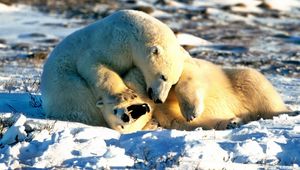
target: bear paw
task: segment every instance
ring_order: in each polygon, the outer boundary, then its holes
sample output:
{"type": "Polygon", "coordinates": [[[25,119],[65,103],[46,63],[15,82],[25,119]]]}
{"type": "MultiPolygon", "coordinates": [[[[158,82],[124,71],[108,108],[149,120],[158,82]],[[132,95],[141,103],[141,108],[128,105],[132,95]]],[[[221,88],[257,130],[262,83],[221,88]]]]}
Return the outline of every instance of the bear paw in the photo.
{"type": "Polygon", "coordinates": [[[202,94],[203,93],[197,92],[199,91],[195,92],[195,95],[186,95],[188,94],[181,91],[177,91],[176,93],[182,114],[187,121],[189,122],[200,116],[203,113],[204,109],[204,98],[202,94]]]}
{"type": "Polygon", "coordinates": [[[226,127],[226,129],[232,129],[239,128],[243,123],[242,119],[235,117],[237,118],[232,118],[228,123],[226,127]]]}
{"type": "Polygon", "coordinates": [[[128,101],[136,99],[138,96],[134,91],[130,89],[127,89],[121,93],[119,93],[114,97],[116,97],[118,102],[128,101]]]}
{"type": "Polygon", "coordinates": [[[198,114],[196,112],[192,111],[185,111],[183,114],[184,118],[185,117],[188,122],[192,121],[196,118],[198,114]]]}
{"type": "Polygon", "coordinates": [[[204,110],[204,108],[203,104],[195,105],[187,104],[183,104],[182,106],[181,104],[182,113],[185,118],[188,122],[192,121],[196,118],[200,116],[204,110]]]}
{"type": "Polygon", "coordinates": [[[134,121],[143,115],[150,112],[150,108],[148,104],[144,103],[145,104],[134,104],[129,106],[125,108],[116,108],[113,110],[113,114],[120,118],[124,123],[130,123],[134,121]]]}
{"type": "Polygon", "coordinates": [[[101,98],[97,101],[96,105],[101,111],[103,115],[106,115],[103,117],[107,117],[108,124],[114,124],[118,122],[123,126],[128,125],[136,121],[142,116],[146,114],[150,114],[151,108],[149,104],[145,103],[134,91],[130,89],[127,89],[123,91],[123,92],[101,98]]]}
{"type": "Polygon", "coordinates": [[[113,94],[115,95],[109,95],[100,97],[97,102],[96,105],[98,108],[101,108],[106,105],[118,105],[122,103],[129,102],[139,101],[140,100],[138,96],[134,91],[130,89],[127,89],[123,91],[124,92],[113,94]]]}
{"type": "Polygon", "coordinates": [[[155,119],[151,119],[143,128],[143,130],[155,130],[159,129],[159,124],[157,120],[155,119]]]}

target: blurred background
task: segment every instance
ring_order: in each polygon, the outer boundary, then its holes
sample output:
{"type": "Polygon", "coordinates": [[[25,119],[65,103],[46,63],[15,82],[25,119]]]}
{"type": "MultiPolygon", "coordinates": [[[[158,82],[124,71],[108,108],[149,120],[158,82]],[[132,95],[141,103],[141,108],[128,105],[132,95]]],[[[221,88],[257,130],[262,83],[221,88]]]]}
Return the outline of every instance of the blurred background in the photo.
{"type": "Polygon", "coordinates": [[[39,94],[40,77],[43,64],[49,53],[65,36],[86,25],[100,19],[120,9],[133,9],[143,11],[159,19],[168,25],[177,34],[179,42],[189,51],[192,56],[208,60],[225,67],[246,66],[258,69],[269,78],[282,94],[287,104],[299,110],[300,97],[300,0],[193,0],[77,0],[0,0],[0,93],[22,93],[39,94]]]}

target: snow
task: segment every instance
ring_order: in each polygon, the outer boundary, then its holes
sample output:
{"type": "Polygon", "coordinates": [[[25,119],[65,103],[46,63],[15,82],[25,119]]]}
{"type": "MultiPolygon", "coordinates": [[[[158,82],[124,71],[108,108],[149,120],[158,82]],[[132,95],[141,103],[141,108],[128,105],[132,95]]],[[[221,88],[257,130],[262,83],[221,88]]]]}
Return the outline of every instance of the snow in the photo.
{"type": "Polygon", "coordinates": [[[180,43],[180,45],[185,46],[185,45],[188,46],[204,46],[211,45],[211,43],[206,40],[203,39],[190,34],[184,33],[179,33],[177,34],[176,35],[177,39],[180,43]]]}
{"type": "Polygon", "coordinates": [[[7,13],[14,12],[22,10],[22,7],[18,6],[10,6],[0,3],[0,9],[1,13],[7,13]]]}
{"type": "MultiPolygon", "coordinates": [[[[286,115],[281,115],[273,120],[261,120],[252,122],[236,129],[220,131],[198,129],[194,131],[185,131],[171,130],[141,131],[129,134],[121,134],[113,130],[102,127],[93,127],[78,123],[37,119],[28,118],[26,119],[24,115],[20,115],[12,119],[17,121],[5,132],[1,142],[3,146],[0,150],[0,167],[5,169],[9,167],[13,169],[22,167],[51,168],[90,168],[94,169],[106,167],[128,167],[140,169],[148,168],[163,169],[167,167],[172,168],[183,168],[188,166],[190,169],[197,168],[241,167],[245,164],[251,164],[247,167],[254,167],[258,168],[272,166],[291,169],[300,166],[300,153],[298,148],[300,147],[300,135],[299,131],[300,115],[293,117],[286,115]],[[12,139],[12,142],[3,142],[7,139],[12,139]],[[23,138],[15,138],[21,133],[23,138]]],[[[9,116],[5,115],[4,121],[9,121],[9,116]]]]}
{"type": "Polygon", "coordinates": [[[229,6],[233,6],[233,9],[245,11],[252,12],[263,12],[257,7],[260,5],[263,3],[264,3],[272,9],[280,11],[289,11],[293,9],[291,8],[296,8],[300,7],[300,3],[299,0],[253,0],[226,0],[228,1],[220,0],[197,0],[192,4],[195,6],[212,6],[221,5],[225,6],[225,5],[229,6]],[[233,5],[238,5],[236,4],[241,4],[242,7],[239,7],[233,5]]]}
{"type": "Polygon", "coordinates": [[[42,38],[60,38],[65,36],[78,29],[79,27],[77,23],[80,20],[72,19],[64,19],[60,17],[56,16],[51,16],[41,13],[34,11],[29,7],[24,5],[16,5],[8,6],[0,3],[0,15],[1,21],[0,28],[1,32],[0,33],[0,37],[4,38],[5,37],[8,42],[7,43],[25,42],[32,43],[32,41],[30,38],[26,38],[25,35],[34,33],[38,32],[42,37],[35,37],[34,40],[39,40],[42,38]],[[56,25],[60,26],[60,29],[55,28],[56,25]],[[65,22],[65,25],[60,24],[65,22]]]}
{"type": "MultiPolygon", "coordinates": [[[[0,73],[0,82],[6,82],[13,80],[8,84],[0,84],[0,133],[0,164],[0,169],[35,168],[48,169],[107,169],[111,168],[122,169],[126,168],[131,169],[234,169],[300,169],[300,114],[293,116],[284,114],[269,120],[260,120],[251,122],[235,129],[219,131],[197,129],[193,131],[184,131],[161,129],[153,131],[140,131],[129,134],[122,134],[109,128],[89,126],[79,123],[50,120],[45,119],[41,106],[40,93],[29,93],[26,89],[34,92],[34,87],[29,86],[25,88],[26,83],[19,83],[21,79],[29,77],[33,79],[39,74],[41,70],[25,69],[16,73],[11,70],[19,70],[18,65],[0,68],[6,73],[0,73]]],[[[51,35],[46,34],[51,28],[44,26],[50,23],[67,23],[66,19],[49,16],[35,12],[25,6],[7,6],[0,3],[1,32],[0,37],[6,37],[9,44],[21,39],[23,41],[28,39],[19,37],[21,28],[22,36],[31,33],[38,27],[46,36],[60,38],[79,28],[77,27],[65,27],[51,30],[51,35]],[[12,20],[15,28],[11,29],[12,20]]],[[[300,79],[275,75],[266,75],[276,87],[291,110],[300,110],[300,79]]],[[[234,7],[236,11],[241,10],[253,12],[260,12],[258,0],[248,1],[237,0],[231,1],[212,0],[210,1],[194,1],[192,6],[184,6],[184,4],[173,1],[171,5],[175,8],[189,8],[196,9],[201,6],[230,5],[243,2],[246,6],[244,10],[239,7],[234,7]]],[[[237,15],[212,8],[208,8],[207,12],[218,21],[241,21],[252,22],[252,18],[237,15]]],[[[182,45],[193,46],[203,46],[210,45],[210,42],[191,34],[179,33],[178,38],[182,45]]],[[[285,10],[298,6],[299,1],[284,1],[279,6],[278,2],[264,1],[272,4],[274,9],[285,10]]],[[[164,17],[172,17],[172,15],[161,10],[156,10],[153,15],[164,17]]],[[[0,48],[6,48],[6,44],[0,44],[0,48]]],[[[257,18],[255,20],[264,22],[264,20],[257,18]]],[[[73,23],[78,21],[69,21],[73,23]]]]}
{"type": "Polygon", "coordinates": [[[26,136],[27,135],[25,131],[25,127],[23,126],[26,120],[26,117],[24,115],[20,114],[15,116],[14,115],[15,122],[3,135],[3,136],[0,141],[0,146],[8,145],[10,144],[14,144],[16,142],[25,140],[26,136]]]}
{"type": "Polygon", "coordinates": [[[130,157],[125,154],[124,148],[108,145],[105,141],[119,138],[120,134],[117,132],[107,128],[99,127],[92,127],[76,123],[30,119],[25,122],[26,118],[22,114],[18,120],[5,132],[1,141],[4,146],[0,150],[0,167],[12,167],[10,168],[27,167],[45,168],[56,167],[79,167],[94,168],[114,166],[132,166],[134,162],[130,157]],[[8,145],[14,143],[15,137],[19,135],[19,131],[10,129],[23,129],[22,134],[25,133],[26,139],[17,138],[19,143],[12,146],[8,145]],[[25,132],[25,127],[28,130],[25,132]],[[7,139],[12,141],[7,142],[7,139]]]}
{"type": "Polygon", "coordinates": [[[300,2],[297,0],[290,0],[286,1],[278,0],[265,0],[265,3],[270,6],[271,9],[282,11],[289,11],[293,8],[300,7],[300,2]]]}

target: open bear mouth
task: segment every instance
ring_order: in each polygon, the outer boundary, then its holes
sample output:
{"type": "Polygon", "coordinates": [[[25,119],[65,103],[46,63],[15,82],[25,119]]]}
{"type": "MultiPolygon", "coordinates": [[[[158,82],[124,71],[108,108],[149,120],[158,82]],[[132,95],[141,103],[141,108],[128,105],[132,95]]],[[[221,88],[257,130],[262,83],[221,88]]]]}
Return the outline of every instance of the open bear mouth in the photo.
{"type": "Polygon", "coordinates": [[[129,106],[125,109],[119,108],[114,109],[114,115],[117,115],[124,123],[128,123],[133,122],[133,121],[138,119],[139,118],[143,115],[150,112],[150,108],[148,104],[144,103],[145,104],[134,104],[129,106]]]}
{"type": "Polygon", "coordinates": [[[127,108],[128,111],[133,119],[137,119],[143,115],[149,112],[150,112],[150,108],[149,108],[148,104],[144,103],[145,104],[140,104],[132,105],[128,107],[127,108]]]}

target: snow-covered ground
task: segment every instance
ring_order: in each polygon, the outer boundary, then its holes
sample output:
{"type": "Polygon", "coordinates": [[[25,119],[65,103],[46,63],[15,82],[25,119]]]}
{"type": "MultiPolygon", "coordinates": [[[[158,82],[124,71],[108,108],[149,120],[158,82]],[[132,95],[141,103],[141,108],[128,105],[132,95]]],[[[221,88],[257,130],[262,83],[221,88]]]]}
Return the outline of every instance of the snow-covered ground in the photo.
{"type": "Polygon", "coordinates": [[[105,168],[113,168],[162,169],[166,168],[193,169],[240,169],[244,168],[249,169],[256,169],[260,168],[273,169],[299,169],[300,163],[300,115],[294,117],[282,115],[271,120],[260,120],[249,123],[239,128],[232,130],[217,131],[213,130],[203,130],[200,128],[194,131],[163,130],[151,131],[141,131],[130,134],[120,134],[113,130],[102,127],[94,127],[76,123],[27,118],[23,115],[14,114],[14,117],[7,119],[3,118],[10,114],[2,115],[2,117],[5,123],[15,122],[4,134],[0,142],[0,169],[30,167],[41,168],[90,168],[94,169],[105,168]]]}
{"type": "MultiPolygon", "coordinates": [[[[277,88],[289,108],[295,111],[295,116],[287,115],[281,115],[271,120],[264,120],[254,121],[235,129],[220,131],[199,129],[192,131],[167,130],[163,129],[154,131],[141,131],[129,134],[121,134],[116,131],[103,127],[93,127],[78,123],[49,120],[44,119],[38,87],[41,66],[29,66],[23,67],[17,62],[0,63],[0,169],[34,168],[51,169],[98,169],[102,168],[163,169],[167,168],[184,169],[300,169],[300,117],[299,113],[300,107],[300,77],[287,77],[280,75],[268,74],[266,75],[277,88]]],[[[80,21],[67,20],[56,16],[49,16],[32,10],[25,6],[7,6],[0,3],[0,38],[5,38],[5,43],[0,42],[0,59],[18,53],[10,48],[14,43],[25,42],[35,45],[45,38],[55,38],[59,39],[78,28],[82,25],[77,25],[80,21]],[[57,23],[67,23],[72,26],[62,26],[57,23]],[[30,34],[38,32],[42,34],[30,34]]],[[[196,1],[189,6],[173,1],[172,8],[193,8],[192,11],[198,6],[210,6],[208,11],[211,17],[219,21],[223,20],[245,20],[251,24],[255,22],[264,22],[263,18],[243,17],[228,15],[212,6],[226,5],[243,3],[239,0],[235,0],[225,4],[225,1],[212,0],[210,1],[196,1]]],[[[212,43],[186,33],[179,33],[178,38],[182,45],[193,46],[206,46],[212,43]]],[[[286,11],[298,6],[300,1],[290,0],[283,4],[278,0],[272,4],[270,0],[265,2],[271,4],[270,8],[286,11]]],[[[257,0],[243,2],[248,12],[263,12],[257,6],[257,0]]],[[[167,15],[158,10],[154,14],[158,16],[167,15]]],[[[236,5],[233,10],[238,10],[242,5],[236,5]]],[[[170,10],[157,6],[162,10],[170,10]]]]}

